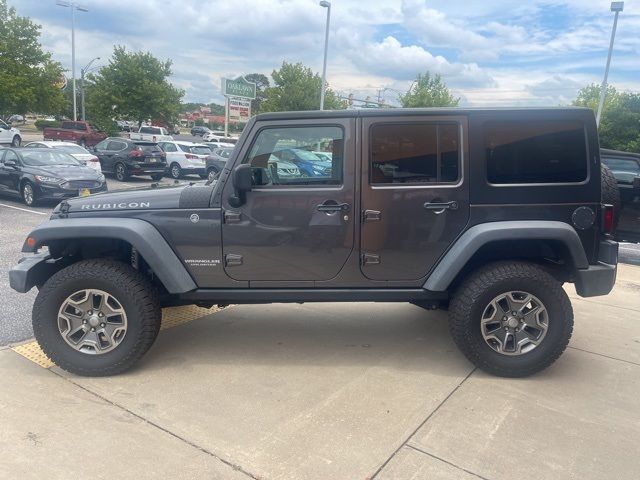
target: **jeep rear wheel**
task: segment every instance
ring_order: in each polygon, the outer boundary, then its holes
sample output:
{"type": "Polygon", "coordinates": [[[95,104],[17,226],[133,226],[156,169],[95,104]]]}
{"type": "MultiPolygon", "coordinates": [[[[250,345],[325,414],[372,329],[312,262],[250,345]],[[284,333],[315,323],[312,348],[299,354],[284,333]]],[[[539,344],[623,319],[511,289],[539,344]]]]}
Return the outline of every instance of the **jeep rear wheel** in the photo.
{"type": "Polygon", "coordinates": [[[484,266],[469,276],[460,286],[453,297],[449,308],[451,336],[464,355],[479,368],[495,375],[509,377],[522,377],[531,375],[548,367],[562,354],[569,342],[573,326],[573,313],[569,298],[558,281],[538,265],[522,262],[499,262],[484,266]]]}
{"type": "Polygon", "coordinates": [[[60,367],[74,374],[89,376],[102,376],[118,374],[130,368],[143,356],[153,343],[159,331],[161,316],[159,301],[155,288],[140,272],[123,263],[111,260],[94,259],[78,262],[54,274],[41,288],[36,298],[33,309],[33,326],[36,339],[47,356],[60,367]]]}

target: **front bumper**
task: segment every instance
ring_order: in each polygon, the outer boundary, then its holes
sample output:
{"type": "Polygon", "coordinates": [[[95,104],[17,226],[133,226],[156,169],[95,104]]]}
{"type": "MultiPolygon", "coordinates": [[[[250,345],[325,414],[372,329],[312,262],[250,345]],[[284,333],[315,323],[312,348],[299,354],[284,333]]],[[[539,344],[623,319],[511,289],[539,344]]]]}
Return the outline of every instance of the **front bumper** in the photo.
{"type": "Polygon", "coordinates": [[[63,258],[55,260],[46,252],[23,257],[9,272],[9,279],[10,287],[20,293],[26,293],[34,286],[39,286],[45,283],[52,275],[65,266],[67,261],[63,258]]]}
{"type": "Polygon", "coordinates": [[[611,292],[615,284],[617,274],[618,254],[618,243],[611,240],[605,240],[600,242],[598,261],[598,265],[591,265],[586,269],[580,269],[576,270],[575,287],[578,294],[583,297],[588,297],[606,295],[611,292]]]}
{"type": "MultiPolygon", "coordinates": [[[[79,189],[66,189],[56,185],[42,184],[42,183],[37,186],[36,195],[38,199],[47,200],[60,200],[79,196],[79,189]]],[[[89,189],[90,194],[106,192],[108,191],[106,180],[99,188],[89,189]]]]}

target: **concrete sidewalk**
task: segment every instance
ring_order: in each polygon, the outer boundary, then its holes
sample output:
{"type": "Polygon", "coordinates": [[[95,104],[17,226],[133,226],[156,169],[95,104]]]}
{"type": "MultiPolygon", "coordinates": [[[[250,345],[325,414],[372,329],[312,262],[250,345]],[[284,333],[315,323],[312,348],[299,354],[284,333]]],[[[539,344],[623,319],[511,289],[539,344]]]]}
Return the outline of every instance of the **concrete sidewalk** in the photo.
{"type": "Polygon", "coordinates": [[[414,306],[395,304],[329,304],[236,306],[161,333],[156,344],[135,370],[114,378],[90,379],[71,376],[55,367],[44,369],[10,349],[0,349],[0,479],[167,478],[417,479],[570,479],[639,478],[640,422],[640,267],[621,266],[616,290],[608,297],[580,299],[569,286],[577,322],[569,349],[550,369],[527,380],[496,379],[474,369],[458,352],[448,336],[445,312],[428,313],[414,306]]]}

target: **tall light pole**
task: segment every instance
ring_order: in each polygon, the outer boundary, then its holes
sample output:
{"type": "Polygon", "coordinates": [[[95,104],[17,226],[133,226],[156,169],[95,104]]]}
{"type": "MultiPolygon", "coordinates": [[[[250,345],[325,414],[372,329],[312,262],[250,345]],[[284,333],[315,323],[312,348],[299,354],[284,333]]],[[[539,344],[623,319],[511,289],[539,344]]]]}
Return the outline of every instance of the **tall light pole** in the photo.
{"type": "Polygon", "coordinates": [[[100,57],[96,57],[89,62],[85,67],[81,68],[81,117],[84,122],[86,120],[85,111],[85,75],[88,71],[93,62],[100,59],[100,57]]]}
{"type": "Polygon", "coordinates": [[[76,94],[75,71],[75,11],[78,10],[84,12],[88,12],[87,8],[74,2],[63,0],[57,0],[56,5],[64,7],[69,7],[71,11],[72,39],[72,78],[73,100],[73,121],[77,120],[77,105],[76,94]]]}
{"type": "Polygon", "coordinates": [[[598,109],[597,108],[596,121],[597,125],[599,126],[601,116],[606,94],[608,76],[612,54],[614,43],[619,13],[623,11],[624,6],[624,2],[620,1],[611,3],[611,11],[615,13],[613,26],[610,40],[610,44],[607,59],[604,77],[601,87],[598,109]]]}
{"type": "Polygon", "coordinates": [[[325,33],[324,62],[323,63],[322,81],[320,101],[320,110],[324,110],[324,104],[326,84],[326,78],[327,56],[328,52],[329,30],[330,24],[331,2],[324,0],[319,2],[320,7],[327,8],[326,30],[325,33]]]}

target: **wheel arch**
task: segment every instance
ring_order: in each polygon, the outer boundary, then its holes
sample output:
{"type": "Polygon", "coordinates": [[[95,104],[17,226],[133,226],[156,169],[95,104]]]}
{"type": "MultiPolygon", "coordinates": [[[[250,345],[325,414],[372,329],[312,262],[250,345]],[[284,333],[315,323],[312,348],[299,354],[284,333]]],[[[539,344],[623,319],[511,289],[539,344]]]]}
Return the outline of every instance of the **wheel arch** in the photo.
{"type": "Polygon", "coordinates": [[[136,250],[169,294],[178,294],[187,292],[197,288],[193,279],[175,253],[156,228],[149,223],[140,219],[90,218],[80,218],[76,219],[56,219],[47,221],[32,231],[23,246],[22,252],[34,252],[46,245],[54,256],[59,256],[64,252],[67,256],[84,252],[80,259],[94,256],[98,257],[105,242],[124,243],[136,250]]]}
{"type": "Polygon", "coordinates": [[[448,251],[440,260],[423,285],[425,289],[432,291],[447,291],[454,287],[470,272],[487,263],[502,260],[519,260],[542,264],[561,281],[571,280],[576,269],[586,269],[589,265],[583,246],[575,230],[568,224],[556,221],[508,221],[485,223],[473,226],[463,233],[448,251]]]}

